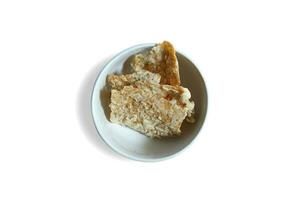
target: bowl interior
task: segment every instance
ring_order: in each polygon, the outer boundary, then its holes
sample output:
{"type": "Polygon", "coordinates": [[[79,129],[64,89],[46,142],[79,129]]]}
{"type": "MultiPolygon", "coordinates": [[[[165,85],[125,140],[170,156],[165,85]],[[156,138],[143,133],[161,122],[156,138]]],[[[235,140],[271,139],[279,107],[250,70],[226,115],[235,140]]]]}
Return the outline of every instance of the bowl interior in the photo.
{"type": "Polygon", "coordinates": [[[110,99],[110,92],[106,87],[106,79],[107,75],[112,74],[129,73],[129,63],[131,56],[146,49],[151,48],[154,44],[144,44],[129,48],[119,54],[106,64],[96,80],[92,96],[92,113],[95,125],[102,139],[115,151],[129,158],[144,161],[154,161],[163,159],[171,156],[181,151],[192,142],[199,132],[203,124],[205,118],[207,107],[207,95],[204,81],[196,66],[185,56],[177,51],[177,56],[179,64],[182,86],[187,87],[191,92],[192,99],[195,103],[195,111],[196,123],[191,124],[184,122],[181,128],[183,136],[158,140],[147,137],[129,128],[114,124],[109,121],[109,115],[110,111],[109,107],[110,99]]]}

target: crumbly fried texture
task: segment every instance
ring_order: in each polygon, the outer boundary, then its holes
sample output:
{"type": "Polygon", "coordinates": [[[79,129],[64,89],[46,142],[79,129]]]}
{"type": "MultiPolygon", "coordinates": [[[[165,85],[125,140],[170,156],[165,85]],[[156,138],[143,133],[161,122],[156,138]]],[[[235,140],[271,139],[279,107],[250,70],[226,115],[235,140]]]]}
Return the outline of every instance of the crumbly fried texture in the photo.
{"type": "Polygon", "coordinates": [[[144,70],[141,70],[136,72],[135,73],[123,75],[109,75],[107,78],[107,83],[112,87],[110,88],[119,90],[121,89],[125,86],[131,85],[138,81],[142,81],[159,84],[161,77],[159,74],[152,73],[148,71],[144,70]]]}
{"type": "Polygon", "coordinates": [[[110,107],[111,111],[110,118],[111,122],[127,126],[140,132],[150,137],[155,138],[167,137],[181,134],[180,128],[183,121],[186,117],[194,108],[194,103],[189,101],[191,96],[189,90],[180,86],[163,85],[146,82],[137,82],[133,85],[125,86],[120,90],[113,89],[111,92],[111,102],[110,107]]]}
{"type": "Polygon", "coordinates": [[[176,55],[176,52],[173,46],[170,42],[165,41],[159,44],[158,44],[148,51],[135,55],[131,63],[132,68],[136,71],[143,69],[147,70],[151,72],[160,74],[161,75],[161,79],[160,83],[162,84],[173,85],[173,86],[180,85],[180,80],[178,63],[176,55]]]}

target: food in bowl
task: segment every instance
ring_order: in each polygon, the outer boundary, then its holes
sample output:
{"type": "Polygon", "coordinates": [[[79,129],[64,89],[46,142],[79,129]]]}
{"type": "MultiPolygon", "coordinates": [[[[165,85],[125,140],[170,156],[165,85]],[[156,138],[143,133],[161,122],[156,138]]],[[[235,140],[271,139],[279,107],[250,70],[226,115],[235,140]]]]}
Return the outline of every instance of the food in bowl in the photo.
{"type": "Polygon", "coordinates": [[[147,70],[151,72],[160,74],[161,75],[161,79],[160,83],[162,84],[173,85],[180,85],[180,79],[178,62],[177,60],[175,48],[173,46],[170,42],[165,41],[159,44],[158,44],[151,49],[149,50],[135,55],[132,62],[131,63],[132,68],[136,71],[143,69],[147,70]]]}
{"type": "Polygon", "coordinates": [[[130,74],[118,75],[108,75],[107,82],[111,89],[110,118],[111,122],[126,126],[138,131],[152,138],[160,138],[183,135],[180,129],[184,120],[190,123],[194,123],[194,102],[190,100],[191,94],[187,88],[180,86],[180,79],[178,62],[176,56],[176,52],[173,46],[170,42],[165,41],[156,45],[151,49],[141,53],[134,55],[133,59],[130,65],[134,72],[130,74]]]}

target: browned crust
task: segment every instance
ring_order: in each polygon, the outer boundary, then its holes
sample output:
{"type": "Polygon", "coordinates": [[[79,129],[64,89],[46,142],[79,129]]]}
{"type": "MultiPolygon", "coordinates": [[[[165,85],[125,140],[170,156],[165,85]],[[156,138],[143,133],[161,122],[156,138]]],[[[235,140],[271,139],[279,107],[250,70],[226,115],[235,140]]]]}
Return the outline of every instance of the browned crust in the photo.
{"type": "Polygon", "coordinates": [[[164,50],[165,62],[165,66],[163,72],[164,70],[164,76],[160,75],[165,78],[164,79],[164,80],[160,82],[163,84],[176,85],[180,85],[180,82],[179,69],[176,54],[176,52],[173,46],[170,42],[166,41],[164,41],[161,45],[164,50]]]}

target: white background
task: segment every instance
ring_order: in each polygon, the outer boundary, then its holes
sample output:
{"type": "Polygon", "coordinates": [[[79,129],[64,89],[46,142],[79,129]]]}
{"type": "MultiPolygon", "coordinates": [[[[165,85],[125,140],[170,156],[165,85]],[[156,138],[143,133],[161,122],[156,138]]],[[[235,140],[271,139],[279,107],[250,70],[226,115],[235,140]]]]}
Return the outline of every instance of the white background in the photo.
{"type": "Polygon", "coordinates": [[[0,199],[165,199],[300,199],[300,10],[299,1],[267,1],[263,0],[245,1],[149,1],[33,1],[6,1],[0,0],[0,171],[0,199]],[[206,121],[196,141],[188,150],[176,157],[163,162],[145,163],[128,160],[117,155],[104,145],[94,129],[89,111],[89,100],[92,85],[104,62],[123,49],[140,43],[159,42],[167,39],[196,62],[207,83],[209,98],[209,107],[206,121]]]}

